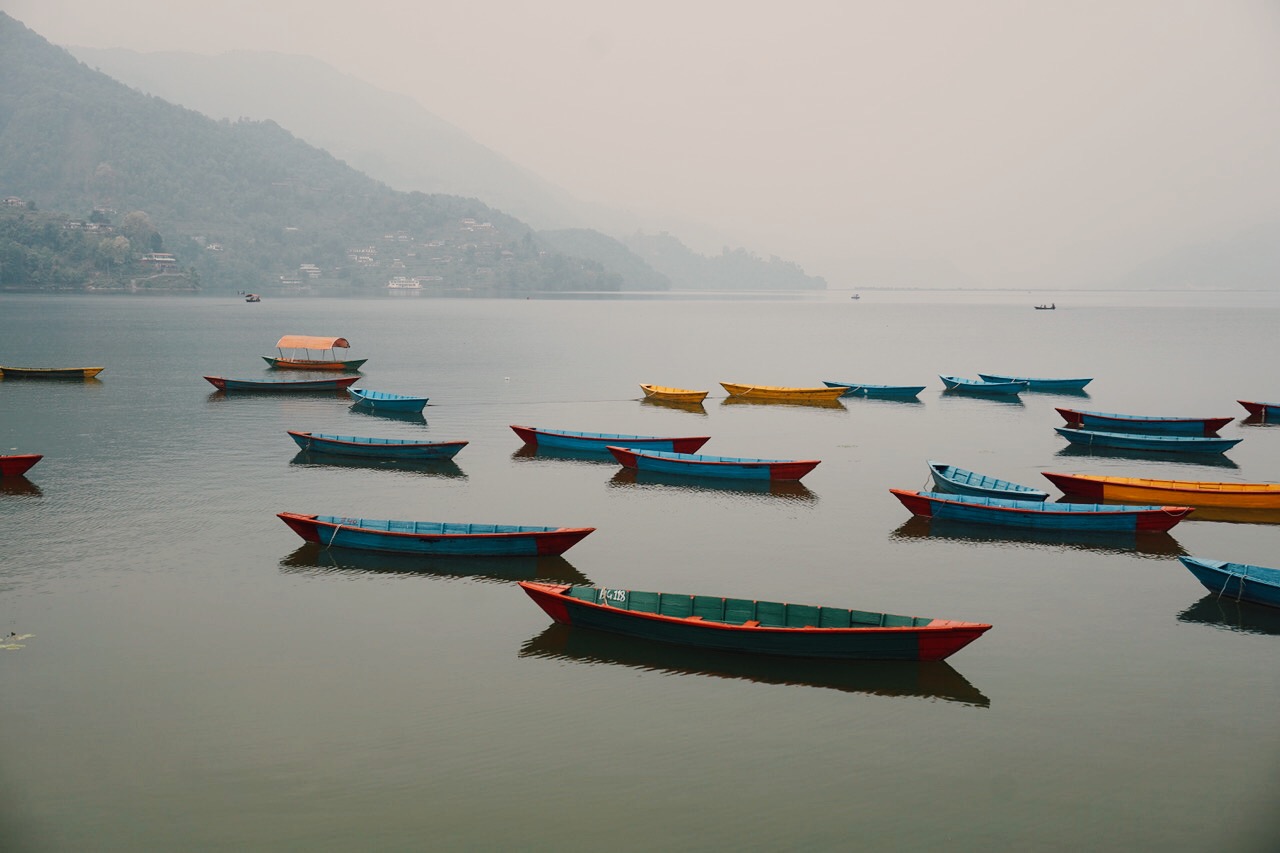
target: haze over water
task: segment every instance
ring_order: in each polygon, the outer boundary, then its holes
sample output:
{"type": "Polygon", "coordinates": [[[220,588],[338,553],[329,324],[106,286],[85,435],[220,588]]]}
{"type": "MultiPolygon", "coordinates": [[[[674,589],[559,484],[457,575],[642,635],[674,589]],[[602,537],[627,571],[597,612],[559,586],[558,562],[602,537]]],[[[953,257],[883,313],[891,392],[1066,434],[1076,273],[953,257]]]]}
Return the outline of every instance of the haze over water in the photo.
{"type": "Polygon", "coordinates": [[[2,296],[0,365],[106,365],[98,382],[0,382],[0,451],[46,454],[25,480],[0,482],[0,630],[33,635],[4,654],[0,829],[13,850],[830,849],[945,845],[950,849],[1263,850],[1275,837],[1274,792],[1280,779],[1280,614],[1214,598],[1175,560],[1179,553],[1277,566],[1280,525],[1187,520],[1164,536],[1056,539],[913,522],[888,489],[923,487],[930,458],[1050,490],[1040,470],[1240,481],[1277,481],[1280,428],[1232,422],[1222,433],[1245,441],[1213,464],[1083,454],[1065,449],[1054,405],[1143,414],[1244,416],[1235,399],[1280,400],[1271,348],[1280,302],[1271,295],[1053,294],[1056,312],[1033,311],[1039,295],[862,293],[740,299],[350,300],[2,296]],[[699,654],[553,627],[513,582],[531,576],[638,589],[777,599],[993,623],[992,631],[941,665],[816,665],[699,654]],[[596,526],[564,559],[433,563],[306,546],[274,516],[281,510],[378,518],[596,526]],[[525,452],[509,424],[647,434],[711,435],[707,454],[822,459],[800,486],[764,490],[628,475],[612,463],[525,452]],[[423,423],[358,414],[340,397],[217,394],[202,375],[262,376],[277,337],[286,333],[345,335],[365,364],[364,387],[431,396],[423,423]],[[450,465],[400,471],[300,458],[284,430],[471,441],[450,465]],[[838,381],[927,384],[917,403],[847,400],[834,407],[738,404],[724,400],[718,380],[791,386],[838,381]],[[1027,394],[1016,404],[942,394],[937,375],[981,372],[1096,377],[1085,398],[1027,394]],[[638,382],[714,389],[700,411],[642,403],[638,382]]]}

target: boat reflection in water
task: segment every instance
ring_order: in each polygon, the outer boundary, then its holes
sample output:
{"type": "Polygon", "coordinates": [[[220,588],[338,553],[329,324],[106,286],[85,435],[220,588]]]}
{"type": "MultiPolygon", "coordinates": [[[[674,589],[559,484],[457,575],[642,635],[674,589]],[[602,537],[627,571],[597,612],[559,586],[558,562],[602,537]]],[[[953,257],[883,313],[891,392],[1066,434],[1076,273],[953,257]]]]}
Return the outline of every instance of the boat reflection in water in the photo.
{"type": "Polygon", "coordinates": [[[23,475],[5,477],[0,475],[0,495],[6,495],[40,497],[43,493],[40,487],[23,475]]]}
{"type": "Polygon", "coordinates": [[[522,445],[517,451],[513,452],[511,457],[513,461],[554,461],[583,464],[593,466],[615,467],[618,463],[603,446],[597,450],[581,450],[557,448],[544,448],[522,445]]]}
{"type": "MultiPolygon", "coordinates": [[[[357,404],[348,406],[350,412],[357,415],[384,420],[393,420],[424,425],[428,424],[422,411],[411,412],[390,411],[357,404]]],[[[350,401],[350,396],[344,390],[343,395],[346,400],[350,401]]]]}
{"type": "Polygon", "coordinates": [[[596,665],[617,665],[654,672],[744,680],[764,684],[808,686],[869,695],[911,697],[946,701],[987,708],[991,701],[945,661],[842,661],[777,657],[686,647],[555,623],[521,646],[520,658],[542,658],[596,665]]]}
{"type": "Polygon", "coordinates": [[[644,397],[638,399],[642,405],[683,411],[703,416],[708,415],[702,401],[693,402],[669,400],[653,397],[644,397]]]}
{"type": "Polygon", "coordinates": [[[320,544],[308,542],[280,561],[279,566],[282,571],[290,573],[322,575],[385,574],[467,578],[507,583],[516,580],[534,580],[577,585],[591,585],[591,581],[561,556],[527,556],[477,557],[403,555],[338,548],[327,548],[320,544]]]}
{"type": "Polygon", "coordinates": [[[1133,450],[1076,445],[1068,445],[1056,452],[1055,456],[1065,458],[1111,458],[1116,459],[1157,461],[1177,466],[1193,468],[1208,467],[1234,469],[1238,469],[1238,465],[1227,457],[1220,453],[1198,453],[1133,450]]]}
{"type": "Polygon", "coordinates": [[[818,496],[798,480],[752,480],[678,475],[627,468],[620,468],[607,484],[611,488],[647,488],[651,487],[699,492],[733,493],[776,497],[809,502],[816,502],[818,496]]]}
{"type": "Polygon", "coordinates": [[[1280,608],[1274,608],[1245,601],[1238,601],[1232,597],[1209,593],[1178,615],[1177,621],[1187,623],[1196,623],[1234,632],[1280,636],[1280,608]]]}
{"type": "Polygon", "coordinates": [[[755,406],[816,408],[843,411],[849,411],[840,398],[826,400],[822,399],[787,399],[759,398],[736,396],[727,396],[720,401],[720,406],[755,406]]]}
{"type": "Polygon", "coordinates": [[[467,475],[452,459],[430,460],[404,460],[382,459],[341,456],[316,452],[298,451],[289,462],[293,465],[325,467],[339,467],[369,470],[378,470],[443,478],[467,479],[467,475]]]}
{"type": "Polygon", "coordinates": [[[1109,554],[1122,554],[1161,559],[1188,555],[1182,546],[1168,532],[1145,532],[1140,534],[1130,531],[1078,531],[1038,530],[967,524],[963,522],[913,517],[890,534],[890,539],[903,540],[933,539],[977,545],[987,544],[1041,546],[1057,549],[1065,548],[1109,554]]]}
{"type": "Polygon", "coordinates": [[[1273,418],[1269,418],[1260,414],[1251,414],[1246,417],[1238,419],[1238,423],[1245,426],[1255,427],[1280,427],[1280,420],[1273,418]]]}
{"type": "Polygon", "coordinates": [[[1258,508],[1212,507],[1196,507],[1192,513],[1186,517],[1186,521],[1210,521],[1249,524],[1280,524],[1280,509],[1258,508]]]}

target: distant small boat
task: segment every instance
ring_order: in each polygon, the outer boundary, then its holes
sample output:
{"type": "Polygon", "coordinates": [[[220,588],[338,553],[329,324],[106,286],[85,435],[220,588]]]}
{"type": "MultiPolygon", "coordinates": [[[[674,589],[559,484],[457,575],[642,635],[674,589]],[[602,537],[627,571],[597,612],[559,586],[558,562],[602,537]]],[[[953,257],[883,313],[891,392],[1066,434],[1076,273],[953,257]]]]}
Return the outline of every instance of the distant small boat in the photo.
{"type": "Polygon", "coordinates": [[[833,401],[842,396],[845,389],[841,387],[802,387],[749,385],[721,382],[719,383],[730,396],[767,401],[833,401]]]}
{"type": "Polygon", "coordinates": [[[1247,564],[1210,560],[1188,556],[1179,556],[1180,561],[1207,589],[1219,596],[1274,607],[1280,607],[1280,570],[1247,564]]]}
{"type": "Polygon", "coordinates": [[[636,470],[707,477],[772,481],[779,480],[799,480],[819,464],[821,460],[789,460],[745,458],[656,451],[612,446],[607,448],[622,466],[636,470]]]}
{"type": "Polygon", "coordinates": [[[1074,445],[1129,450],[1184,453],[1223,453],[1238,444],[1243,439],[1229,439],[1214,437],[1108,432],[1066,427],[1055,427],[1056,431],[1074,445]]]}
{"type": "Polygon", "coordinates": [[[1024,381],[1007,381],[995,382],[943,375],[939,377],[948,391],[989,395],[1006,396],[1015,396],[1027,389],[1028,383],[1024,381]]]}
{"type": "Polygon", "coordinates": [[[647,384],[640,384],[641,388],[647,398],[674,402],[695,403],[701,403],[707,396],[709,391],[703,391],[655,385],[647,384]]]}
{"type": "Polygon", "coordinates": [[[954,495],[935,492],[889,489],[915,515],[933,519],[1046,530],[1124,531],[1141,532],[1167,531],[1193,511],[1191,506],[1135,506],[1092,504],[1049,503],[954,495]]]}
{"type": "Polygon", "coordinates": [[[609,444],[637,448],[684,453],[694,453],[709,440],[709,436],[673,437],[555,430],[516,425],[510,425],[511,429],[530,447],[607,453],[609,444]]]}
{"type": "Polygon", "coordinates": [[[1053,310],[1056,308],[1056,304],[1051,303],[1049,304],[1043,304],[1035,306],[1036,310],[1053,310]]]}
{"type": "Polygon", "coordinates": [[[1267,420],[1277,419],[1280,420],[1280,403],[1268,403],[1239,400],[1238,402],[1252,415],[1261,417],[1267,420]]]}
{"type": "Polygon", "coordinates": [[[828,387],[847,389],[839,396],[846,397],[859,396],[873,398],[914,398],[927,386],[901,385],[880,385],[861,383],[845,383],[824,381],[824,385],[828,387]]]}
{"type": "Polygon", "coordinates": [[[10,476],[14,477],[21,476],[43,458],[43,454],[16,454],[12,455],[0,455],[0,476],[10,476]]]}
{"type": "Polygon", "coordinates": [[[1193,481],[1097,475],[1088,475],[1041,472],[1045,477],[1066,494],[1104,501],[1122,501],[1156,503],[1171,503],[1202,507],[1225,507],[1255,509],[1280,509],[1280,483],[1249,483],[1193,481]]]}
{"type": "Polygon", "coordinates": [[[988,476],[954,466],[930,460],[927,465],[932,474],[935,491],[952,494],[1002,498],[1014,500],[1043,501],[1048,500],[1048,493],[1027,486],[988,476]]]}
{"type": "Polygon", "coordinates": [[[26,367],[10,367],[0,366],[0,377],[7,379],[18,379],[22,378],[45,379],[80,380],[93,378],[103,371],[105,367],[36,368],[26,367]]]}
{"type": "Polygon", "coordinates": [[[560,555],[595,530],[591,527],[580,528],[371,519],[313,515],[284,512],[276,515],[304,540],[324,545],[405,554],[463,556],[535,556],[560,555]]]}
{"type": "Polygon", "coordinates": [[[1107,430],[1118,432],[1144,432],[1181,435],[1214,436],[1219,429],[1232,421],[1232,417],[1210,418],[1150,416],[1086,411],[1069,408],[1055,408],[1068,425],[1076,428],[1107,430]]]}
{"type": "Polygon", "coordinates": [[[367,458],[417,460],[436,460],[451,459],[469,442],[465,441],[441,442],[423,442],[410,439],[398,439],[335,435],[289,430],[288,434],[303,451],[367,458]]]}
{"type": "Polygon", "coordinates": [[[858,294],[853,294],[850,298],[853,300],[858,300],[860,299],[860,295],[858,294]]]}
{"type": "Polygon", "coordinates": [[[260,295],[252,293],[245,293],[245,302],[250,303],[257,303],[262,301],[260,295]]]}
{"type": "Polygon", "coordinates": [[[671,644],[760,655],[851,660],[942,660],[975,640],[992,627],[988,624],[905,616],[832,607],[744,599],[519,581],[525,592],[556,622],[671,644]]]}
{"type": "Polygon", "coordinates": [[[229,391],[303,392],[322,391],[338,391],[359,380],[360,376],[344,376],[320,379],[250,379],[204,376],[206,380],[220,390],[229,391]]]}
{"type": "Polygon", "coordinates": [[[375,411],[379,411],[403,413],[421,413],[428,401],[428,397],[409,396],[365,389],[348,388],[348,393],[356,405],[375,411]]]}
{"type": "Polygon", "coordinates": [[[994,382],[1026,382],[1030,391],[1080,391],[1092,381],[1092,377],[1086,378],[1057,378],[1023,377],[1016,376],[979,373],[979,378],[985,381],[994,382]]]}
{"type": "Polygon", "coordinates": [[[289,369],[357,371],[368,359],[340,359],[334,350],[349,348],[350,344],[344,337],[320,337],[296,335],[285,335],[277,341],[278,357],[263,356],[262,358],[273,368],[289,369]],[[313,357],[313,351],[319,353],[319,357],[313,357]]]}

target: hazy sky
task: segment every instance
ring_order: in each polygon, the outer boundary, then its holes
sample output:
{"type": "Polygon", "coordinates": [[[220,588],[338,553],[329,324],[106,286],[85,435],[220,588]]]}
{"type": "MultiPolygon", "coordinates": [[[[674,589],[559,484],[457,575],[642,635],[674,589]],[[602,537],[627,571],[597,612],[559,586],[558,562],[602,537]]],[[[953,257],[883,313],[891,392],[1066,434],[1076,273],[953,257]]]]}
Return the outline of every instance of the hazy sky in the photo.
{"type": "Polygon", "coordinates": [[[760,2],[752,0],[545,0],[509,2],[223,0],[200,4],[161,0],[0,0],[0,8],[58,45],[210,53],[245,48],[311,55],[377,86],[406,94],[490,147],[587,201],[706,222],[757,252],[783,255],[839,287],[865,266],[953,264],[974,284],[1001,287],[1088,286],[1117,278],[1161,252],[1280,222],[1280,1],[1051,0],[875,0],[760,2]]]}

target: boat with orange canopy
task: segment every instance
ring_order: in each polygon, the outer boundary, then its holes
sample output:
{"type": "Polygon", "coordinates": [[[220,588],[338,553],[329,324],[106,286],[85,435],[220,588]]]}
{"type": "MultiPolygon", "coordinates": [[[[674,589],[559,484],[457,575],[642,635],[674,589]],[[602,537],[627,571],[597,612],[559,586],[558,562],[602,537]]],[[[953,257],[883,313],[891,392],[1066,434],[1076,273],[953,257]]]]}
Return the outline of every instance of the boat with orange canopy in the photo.
{"type": "Polygon", "coordinates": [[[357,371],[368,359],[343,359],[336,353],[336,349],[348,349],[350,345],[346,338],[296,335],[285,335],[277,341],[278,357],[265,356],[261,357],[273,368],[314,370],[357,371]]]}

